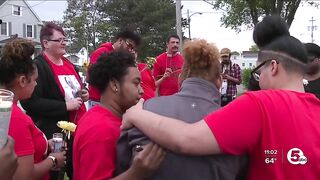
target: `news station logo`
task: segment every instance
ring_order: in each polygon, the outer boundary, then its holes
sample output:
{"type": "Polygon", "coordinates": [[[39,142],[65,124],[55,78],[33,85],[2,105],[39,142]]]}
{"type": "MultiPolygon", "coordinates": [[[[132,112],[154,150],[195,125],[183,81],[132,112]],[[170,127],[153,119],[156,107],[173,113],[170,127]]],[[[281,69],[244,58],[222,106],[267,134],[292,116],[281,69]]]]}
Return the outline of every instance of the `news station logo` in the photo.
{"type": "MultiPolygon", "coordinates": [[[[307,163],[307,158],[304,154],[302,150],[298,148],[291,148],[287,153],[287,159],[290,164],[295,165],[303,165],[307,163]]],[[[284,156],[283,150],[279,151],[275,149],[268,149],[264,150],[265,159],[264,159],[266,164],[273,164],[277,162],[279,160],[280,160],[282,164],[284,159],[283,155],[284,156]]]]}
{"type": "Polygon", "coordinates": [[[298,148],[293,148],[289,150],[287,154],[287,159],[289,162],[290,163],[294,165],[299,165],[299,164],[303,165],[307,163],[307,158],[304,154],[302,150],[298,148]]]}

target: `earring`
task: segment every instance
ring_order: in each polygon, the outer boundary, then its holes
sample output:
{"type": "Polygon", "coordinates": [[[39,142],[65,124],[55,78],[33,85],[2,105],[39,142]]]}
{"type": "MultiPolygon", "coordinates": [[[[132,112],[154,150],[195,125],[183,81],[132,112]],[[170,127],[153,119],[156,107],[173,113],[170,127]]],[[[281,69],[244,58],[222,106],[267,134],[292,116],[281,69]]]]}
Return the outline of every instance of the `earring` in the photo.
{"type": "Polygon", "coordinates": [[[118,92],[118,90],[119,89],[115,88],[115,92],[118,92]]]}

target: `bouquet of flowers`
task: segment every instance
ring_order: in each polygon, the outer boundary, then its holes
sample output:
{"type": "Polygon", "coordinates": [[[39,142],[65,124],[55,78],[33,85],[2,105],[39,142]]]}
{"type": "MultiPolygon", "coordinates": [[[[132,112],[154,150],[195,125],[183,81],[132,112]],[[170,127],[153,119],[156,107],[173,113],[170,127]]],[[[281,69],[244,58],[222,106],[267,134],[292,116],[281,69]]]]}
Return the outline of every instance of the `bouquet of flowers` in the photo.
{"type": "Polygon", "coordinates": [[[62,129],[62,133],[63,131],[66,135],[66,138],[67,136],[69,140],[70,138],[70,136],[71,132],[75,132],[77,126],[74,123],[66,121],[58,121],[57,124],[58,127],[62,129]]]}
{"type": "Polygon", "coordinates": [[[146,57],[146,61],[147,67],[148,68],[151,70],[153,69],[153,66],[156,61],[157,60],[153,57],[146,57]]]}

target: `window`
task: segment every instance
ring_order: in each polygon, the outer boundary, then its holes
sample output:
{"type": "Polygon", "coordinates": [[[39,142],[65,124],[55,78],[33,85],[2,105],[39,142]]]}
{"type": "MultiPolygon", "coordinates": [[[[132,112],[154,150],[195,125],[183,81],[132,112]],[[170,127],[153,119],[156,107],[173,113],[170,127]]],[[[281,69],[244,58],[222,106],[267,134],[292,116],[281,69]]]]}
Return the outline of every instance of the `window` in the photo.
{"type": "Polygon", "coordinates": [[[249,63],[249,67],[252,67],[252,63],[249,63]]]}
{"type": "Polygon", "coordinates": [[[0,35],[3,35],[8,36],[8,23],[6,22],[2,22],[2,24],[0,26],[1,26],[1,30],[0,35]]]}
{"type": "Polygon", "coordinates": [[[33,25],[26,25],[26,37],[33,37],[33,25]]]}
{"type": "Polygon", "coordinates": [[[21,6],[13,5],[13,15],[21,16],[22,15],[21,6]]]}
{"type": "Polygon", "coordinates": [[[246,66],[245,65],[245,63],[242,63],[242,67],[246,66]]]}

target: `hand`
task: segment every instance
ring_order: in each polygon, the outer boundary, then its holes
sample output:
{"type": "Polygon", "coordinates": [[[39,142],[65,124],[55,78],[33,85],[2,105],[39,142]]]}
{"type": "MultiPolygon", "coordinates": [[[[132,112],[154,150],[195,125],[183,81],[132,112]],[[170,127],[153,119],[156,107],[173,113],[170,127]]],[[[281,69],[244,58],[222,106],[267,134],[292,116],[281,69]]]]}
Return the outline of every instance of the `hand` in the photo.
{"type": "Polygon", "coordinates": [[[64,167],[66,163],[66,151],[62,151],[60,152],[55,153],[51,153],[48,155],[54,156],[56,159],[57,160],[56,169],[64,167]]]}
{"type": "Polygon", "coordinates": [[[227,74],[221,74],[222,78],[224,79],[231,80],[233,78],[229,75],[227,74]]]}
{"type": "Polygon", "coordinates": [[[0,175],[1,179],[12,179],[13,176],[18,166],[17,157],[17,156],[14,151],[14,140],[10,137],[8,137],[8,140],[6,144],[3,148],[4,149],[0,149],[0,175]]]}
{"type": "Polygon", "coordinates": [[[78,110],[81,106],[83,102],[81,98],[79,97],[75,98],[74,98],[67,101],[66,104],[67,110],[70,111],[78,110]]]}
{"type": "Polygon", "coordinates": [[[129,170],[132,172],[133,176],[140,179],[144,179],[151,176],[159,167],[161,164],[165,156],[165,151],[159,146],[157,144],[149,143],[149,144],[145,146],[143,150],[140,152],[136,153],[135,157],[134,157],[132,165],[129,170]]]}
{"type": "Polygon", "coordinates": [[[168,78],[169,77],[170,77],[173,72],[171,68],[166,68],[165,72],[163,76],[164,79],[168,78]]]}
{"type": "Polygon", "coordinates": [[[84,102],[88,101],[89,97],[89,93],[87,89],[83,89],[79,92],[81,92],[81,95],[80,96],[83,101],[84,102]]]}
{"type": "Polygon", "coordinates": [[[132,118],[138,117],[140,112],[143,110],[143,106],[144,100],[142,97],[137,104],[126,110],[126,111],[122,118],[122,122],[121,129],[124,130],[129,129],[133,127],[133,124],[130,122],[132,118]]]}

